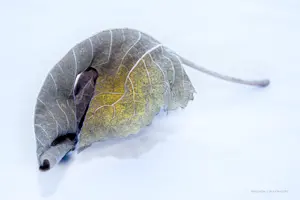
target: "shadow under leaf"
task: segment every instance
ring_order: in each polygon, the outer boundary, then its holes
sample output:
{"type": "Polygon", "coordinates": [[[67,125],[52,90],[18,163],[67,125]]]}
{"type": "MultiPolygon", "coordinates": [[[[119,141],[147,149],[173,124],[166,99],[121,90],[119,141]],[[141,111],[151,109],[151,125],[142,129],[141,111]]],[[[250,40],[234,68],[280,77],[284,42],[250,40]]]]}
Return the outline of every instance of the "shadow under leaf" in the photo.
{"type": "Polygon", "coordinates": [[[153,121],[152,124],[140,130],[137,134],[133,134],[125,138],[112,139],[105,141],[100,141],[95,143],[78,154],[76,160],[86,161],[100,157],[104,158],[105,157],[112,157],[120,159],[136,159],[149,152],[156,146],[160,143],[165,142],[167,138],[171,133],[164,129],[163,122],[166,114],[158,114],[153,121]]]}
{"type": "Polygon", "coordinates": [[[40,189],[40,193],[42,197],[49,197],[53,195],[57,190],[59,186],[61,181],[66,173],[68,169],[72,164],[75,158],[68,154],[63,159],[59,164],[47,172],[39,171],[38,180],[39,185],[40,189]]]}

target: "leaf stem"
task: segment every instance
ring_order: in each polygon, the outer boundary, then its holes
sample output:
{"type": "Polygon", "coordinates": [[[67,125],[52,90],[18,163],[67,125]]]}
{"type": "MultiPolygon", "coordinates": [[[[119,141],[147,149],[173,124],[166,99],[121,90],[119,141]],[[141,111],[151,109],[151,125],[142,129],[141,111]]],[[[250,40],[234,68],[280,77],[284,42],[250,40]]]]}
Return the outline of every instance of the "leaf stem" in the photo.
{"type": "Polygon", "coordinates": [[[192,68],[212,76],[226,81],[242,84],[255,86],[262,87],[266,87],[270,84],[270,80],[266,79],[260,80],[246,80],[229,76],[225,75],[209,70],[194,63],[180,56],[179,56],[183,63],[184,64],[192,68]]]}

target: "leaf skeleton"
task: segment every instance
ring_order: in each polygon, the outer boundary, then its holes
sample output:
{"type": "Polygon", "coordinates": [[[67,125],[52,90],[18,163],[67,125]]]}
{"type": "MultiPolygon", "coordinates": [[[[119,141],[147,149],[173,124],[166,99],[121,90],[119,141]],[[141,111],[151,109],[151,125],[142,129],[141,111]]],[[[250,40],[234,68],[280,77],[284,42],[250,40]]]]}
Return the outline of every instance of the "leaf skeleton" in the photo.
{"type": "Polygon", "coordinates": [[[94,143],[114,138],[126,137],[132,134],[137,134],[144,127],[149,125],[158,112],[162,110],[169,111],[186,107],[189,101],[194,99],[195,90],[185,70],[184,65],[204,73],[223,80],[241,84],[259,87],[269,86],[270,80],[244,80],[217,73],[202,67],[181,56],[149,35],[138,30],[126,28],[102,31],[82,41],[69,50],[55,66],[51,69],[46,77],[38,95],[35,109],[34,122],[36,141],[36,151],[39,168],[44,171],[50,169],[60,162],[65,155],[77,149],[79,153],[94,143]]]}

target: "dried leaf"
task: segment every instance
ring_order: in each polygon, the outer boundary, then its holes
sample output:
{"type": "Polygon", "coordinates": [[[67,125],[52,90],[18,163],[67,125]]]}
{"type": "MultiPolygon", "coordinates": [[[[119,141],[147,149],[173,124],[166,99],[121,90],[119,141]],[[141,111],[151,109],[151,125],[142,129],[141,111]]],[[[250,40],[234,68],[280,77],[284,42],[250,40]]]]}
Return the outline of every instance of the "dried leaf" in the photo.
{"type": "Polygon", "coordinates": [[[186,107],[188,103],[193,97],[195,90],[184,69],[183,64],[220,79],[237,83],[264,87],[269,84],[269,80],[249,81],[222,75],[199,66],[180,56],[147,34],[131,29],[114,29],[101,32],[77,44],[51,69],[47,76],[38,96],[35,111],[35,130],[37,150],[37,157],[40,169],[46,170],[51,168],[69,152],[75,150],[79,133],[79,150],[82,150],[95,142],[112,138],[123,137],[138,133],[140,129],[150,124],[156,114],[162,109],[166,111],[186,107]]]}

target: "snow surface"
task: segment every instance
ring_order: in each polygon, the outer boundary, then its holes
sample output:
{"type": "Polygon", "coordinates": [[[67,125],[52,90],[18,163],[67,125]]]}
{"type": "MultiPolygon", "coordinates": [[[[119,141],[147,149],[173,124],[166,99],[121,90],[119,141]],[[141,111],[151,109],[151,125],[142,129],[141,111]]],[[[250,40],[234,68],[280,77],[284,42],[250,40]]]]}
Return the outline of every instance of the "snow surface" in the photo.
{"type": "Polygon", "coordinates": [[[1,162],[0,169],[0,199],[6,200],[17,199],[58,199],[115,200],[119,199],[132,200],[208,200],[212,199],[219,200],[277,199],[294,200],[300,199],[300,144],[300,127],[299,123],[300,111],[299,79],[300,71],[300,0],[294,0],[211,0],[207,1],[201,0],[155,0],[147,1],[131,0],[121,1],[87,0],[83,1],[65,0],[47,0],[7,1],[1,0],[0,13],[1,30],[0,35],[1,75],[1,123],[2,127],[0,151],[1,162]],[[48,72],[74,44],[104,29],[121,27],[135,28],[150,34],[172,49],[196,63],[216,71],[248,79],[270,78],[271,86],[263,89],[234,84],[218,80],[189,68],[185,68],[198,92],[194,101],[190,103],[186,109],[158,116],[150,127],[143,130],[139,135],[123,141],[112,141],[96,145],[46,173],[39,173],[35,153],[35,139],[33,129],[33,114],[37,95],[48,72]],[[287,190],[279,192],[256,192],[251,190],[287,190]]]}

